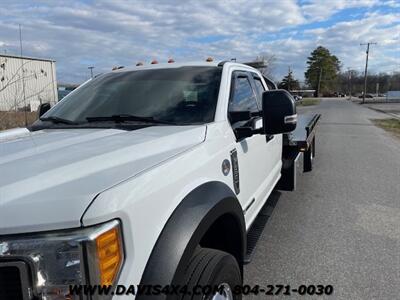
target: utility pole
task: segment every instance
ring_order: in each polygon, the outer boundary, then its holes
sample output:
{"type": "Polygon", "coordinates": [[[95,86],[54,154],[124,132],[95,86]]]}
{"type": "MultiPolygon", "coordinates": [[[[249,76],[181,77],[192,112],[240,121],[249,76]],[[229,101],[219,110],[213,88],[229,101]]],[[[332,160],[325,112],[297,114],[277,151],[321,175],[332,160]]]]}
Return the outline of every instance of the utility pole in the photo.
{"type": "Polygon", "coordinates": [[[352,72],[350,68],[348,68],[348,76],[349,92],[349,100],[351,100],[352,94],[352,72]]]}
{"type": "MultiPolygon", "coordinates": [[[[22,35],[21,24],[19,24],[19,30],[20,48],[20,57],[21,61],[22,83],[24,106],[24,114],[25,124],[26,128],[28,126],[27,113],[26,97],[25,88],[24,69],[23,55],[22,40],[22,35]]],[[[17,111],[17,106],[16,109],[17,111]]]]}
{"type": "Polygon", "coordinates": [[[91,74],[91,78],[93,78],[93,69],[96,67],[92,66],[89,66],[88,69],[90,69],[91,74]]]}
{"type": "Polygon", "coordinates": [[[321,65],[320,69],[318,81],[317,96],[318,98],[320,95],[320,88],[322,76],[322,67],[321,65]]]}
{"type": "Polygon", "coordinates": [[[368,65],[369,51],[370,45],[375,45],[378,43],[369,42],[367,43],[362,43],[359,45],[365,45],[367,46],[366,55],[365,74],[364,72],[364,83],[363,100],[362,102],[364,105],[365,101],[366,92],[367,82],[367,73],[368,65]]]}

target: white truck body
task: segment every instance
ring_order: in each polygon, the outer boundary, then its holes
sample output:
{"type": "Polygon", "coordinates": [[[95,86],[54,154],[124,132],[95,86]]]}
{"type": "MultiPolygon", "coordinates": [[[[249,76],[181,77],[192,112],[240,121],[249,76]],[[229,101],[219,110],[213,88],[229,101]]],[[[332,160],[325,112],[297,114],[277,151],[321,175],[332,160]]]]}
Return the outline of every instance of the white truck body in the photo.
{"type": "MultiPolygon", "coordinates": [[[[233,172],[224,175],[220,167],[224,160],[230,160],[231,150],[236,149],[240,173],[240,193],[236,195],[244,214],[245,226],[247,231],[281,177],[282,159],[282,134],[277,134],[267,143],[265,135],[259,134],[238,141],[228,118],[228,106],[231,88],[232,75],[233,71],[245,71],[260,78],[266,91],[267,86],[261,74],[252,67],[235,63],[225,63],[223,68],[214,121],[206,124],[183,126],[153,126],[131,131],[116,129],[46,129],[35,131],[20,131],[0,133],[0,246],[4,237],[72,229],[91,226],[117,219],[121,221],[125,258],[117,283],[125,285],[139,284],[157,241],[171,216],[184,198],[199,186],[209,182],[221,182],[234,192],[233,172]]],[[[204,63],[156,65],[118,70],[114,74],[139,70],[175,68],[190,66],[217,66],[217,63],[204,63]]],[[[254,130],[262,128],[262,119],[254,122],[254,130]]],[[[5,253],[0,247],[0,262],[5,253]]],[[[62,101],[68,101],[69,95],[62,101]]]]}

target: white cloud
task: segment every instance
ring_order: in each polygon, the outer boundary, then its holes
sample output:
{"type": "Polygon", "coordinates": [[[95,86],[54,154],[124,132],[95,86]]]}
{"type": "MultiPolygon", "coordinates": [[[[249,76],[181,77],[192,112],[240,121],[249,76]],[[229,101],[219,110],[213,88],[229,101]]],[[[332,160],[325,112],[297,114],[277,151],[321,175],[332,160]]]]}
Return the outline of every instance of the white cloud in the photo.
{"type": "Polygon", "coordinates": [[[16,52],[18,47],[18,22],[23,25],[24,47],[26,54],[41,57],[45,56],[55,58],[60,77],[68,80],[81,78],[75,74],[79,71],[88,73],[84,63],[90,62],[96,65],[98,71],[107,69],[116,64],[132,64],[134,60],[149,60],[154,58],[165,59],[169,56],[203,59],[199,54],[217,55],[225,58],[231,55],[227,52],[223,53],[217,49],[230,44],[229,52],[240,54],[246,51],[251,52],[253,44],[245,44],[249,37],[304,23],[300,8],[294,0],[268,2],[257,0],[249,4],[246,0],[224,1],[149,1],[143,0],[132,2],[122,1],[100,0],[91,5],[70,0],[67,4],[59,2],[41,2],[30,5],[25,2],[7,2],[7,10],[0,10],[0,25],[3,33],[1,37],[2,42],[8,45],[8,50],[16,52]],[[221,43],[212,43],[204,46],[209,36],[221,37],[221,43]]]}
{"type": "Polygon", "coordinates": [[[321,21],[325,20],[339,11],[344,9],[351,8],[368,7],[372,7],[379,4],[379,0],[311,0],[304,5],[303,4],[302,8],[304,15],[307,16],[309,21],[321,21]]]}
{"type": "MultiPolygon", "coordinates": [[[[371,13],[366,16],[366,18],[358,20],[338,23],[330,27],[322,29],[309,30],[304,33],[311,39],[323,45],[332,50],[341,60],[345,68],[349,67],[361,70],[365,59],[365,46],[361,46],[360,43],[372,42],[376,42],[379,44],[371,46],[370,67],[376,71],[393,71],[396,67],[393,63],[396,59],[393,55],[388,55],[388,51],[392,49],[396,45],[400,45],[400,26],[398,22],[400,14],[392,14],[382,15],[375,13],[371,13]]],[[[400,68],[400,58],[398,54],[397,57],[397,68],[400,68]]]]}
{"type": "Polygon", "coordinates": [[[342,69],[346,71],[348,67],[362,72],[365,64],[365,46],[361,46],[360,43],[371,42],[376,42],[379,44],[371,46],[369,63],[371,72],[391,72],[400,70],[400,51],[396,51],[400,46],[400,25],[398,21],[400,18],[400,14],[391,14],[383,15],[376,13],[370,13],[364,18],[353,21],[339,22],[329,27],[323,28],[318,28],[304,31],[304,35],[301,39],[294,36],[290,38],[285,38],[268,42],[261,43],[260,47],[268,50],[269,53],[274,53],[277,58],[276,64],[278,72],[275,77],[281,79],[287,71],[289,65],[294,72],[295,77],[303,80],[304,72],[307,66],[306,61],[312,50],[321,45],[327,48],[335,55],[339,58],[342,63],[342,69]]]}
{"type": "Polygon", "coordinates": [[[388,0],[383,3],[383,4],[390,7],[395,8],[399,8],[400,6],[400,2],[397,0],[388,0]]]}
{"type": "MultiPolygon", "coordinates": [[[[277,60],[277,78],[281,77],[289,64],[293,67],[297,76],[301,78],[304,71],[306,58],[313,49],[320,44],[326,46],[347,65],[361,63],[364,52],[358,43],[373,39],[391,49],[399,45],[397,14],[372,13],[361,17],[358,21],[341,22],[326,28],[318,28],[305,32],[297,27],[315,20],[326,18],[344,8],[357,7],[374,7],[377,2],[372,0],[354,1],[350,0],[311,1],[301,6],[296,0],[270,1],[255,0],[251,1],[239,0],[201,1],[156,0],[152,1],[140,0],[130,2],[119,0],[100,0],[92,3],[73,1],[64,2],[50,1],[29,3],[25,2],[3,0],[5,9],[0,10],[0,51],[19,53],[18,24],[21,23],[23,28],[24,49],[25,55],[52,58],[57,61],[58,78],[63,81],[80,82],[89,76],[88,65],[95,65],[95,72],[105,72],[115,65],[131,65],[138,61],[149,61],[156,58],[160,61],[165,61],[170,57],[174,57],[176,61],[199,60],[211,55],[217,59],[228,59],[235,57],[242,61],[252,59],[261,53],[274,54],[277,60]]],[[[394,53],[386,52],[379,56],[371,56],[376,62],[386,66],[396,58],[394,53]]]]}

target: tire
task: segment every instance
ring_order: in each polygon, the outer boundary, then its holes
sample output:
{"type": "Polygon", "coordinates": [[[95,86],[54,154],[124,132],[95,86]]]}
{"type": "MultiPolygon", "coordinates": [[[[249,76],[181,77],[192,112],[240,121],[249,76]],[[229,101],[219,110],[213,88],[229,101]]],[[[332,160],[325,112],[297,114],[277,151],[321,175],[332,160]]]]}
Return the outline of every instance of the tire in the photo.
{"type": "MultiPolygon", "coordinates": [[[[219,299],[230,299],[239,300],[242,298],[240,294],[235,295],[233,292],[234,286],[242,286],[242,275],[238,263],[234,257],[228,253],[213,249],[199,247],[194,254],[185,272],[185,279],[187,282],[188,291],[192,291],[196,287],[216,287],[221,288],[224,292],[219,299]]],[[[185,300],[198,300],[202,299],[209,300],[216,299],[217,294],[210,293],[205,294],[195,295],[184,295],[182,299],[185,300]]],[[[201,291],[195,289],[196,294],[201,291]]]]}
{"type": "Polygon", "coordinates": [[[315,135],[312,142],[312,152],[311,154],[312,156],[313,161],[315,157],[315,135]]]}
{"type": "Polygon", "coordinates": [[[308,172],[312,171],[313,167],[314,152],[313,148],[313,144],[312,142],[309,148],[305,153],[304,151],[304,158],[303,156],[304,162],[303,170],[304,172],[308,172]]]}

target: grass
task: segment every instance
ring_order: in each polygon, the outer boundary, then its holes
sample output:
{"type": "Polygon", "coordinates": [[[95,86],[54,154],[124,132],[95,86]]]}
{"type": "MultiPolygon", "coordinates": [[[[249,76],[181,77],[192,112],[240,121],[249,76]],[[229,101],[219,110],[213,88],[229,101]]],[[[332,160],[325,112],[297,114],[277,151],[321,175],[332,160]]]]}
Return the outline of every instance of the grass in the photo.
{"type": "Polygon", "coordinates": [[[299,102],[296,104],[299,106],[307,106],[318,105],[320,103],[320,99],[318,98],[304,98],[299,102]]]}
{"type": "Polygon", "coordinates": [[[399,139],[400,137],[400,119],[390,118],[388,119],[373,119],[372,122],[377,126],[384,129],[385,130],[392,133],[398,137],[399,139]]]}
{"type": "MultiPolygon", "coordinates": [[[[19,127],[25,127],[25,114],[24,112],[8,112],[0,111],[0,131],[3,130],[19,127]]],[[[37,112],[28,112],[26,113],[27,115],[28,125],[32,124],[37,118],[37,112]]]]}

